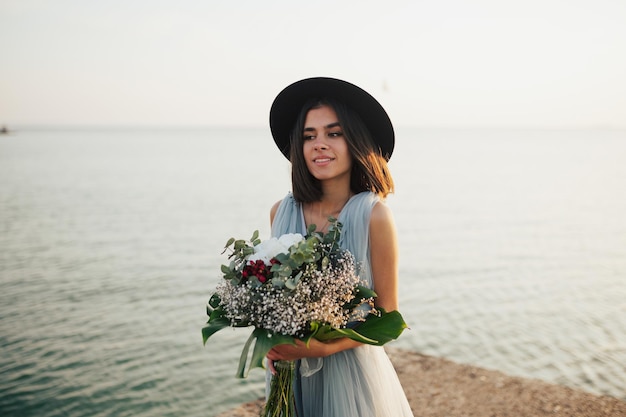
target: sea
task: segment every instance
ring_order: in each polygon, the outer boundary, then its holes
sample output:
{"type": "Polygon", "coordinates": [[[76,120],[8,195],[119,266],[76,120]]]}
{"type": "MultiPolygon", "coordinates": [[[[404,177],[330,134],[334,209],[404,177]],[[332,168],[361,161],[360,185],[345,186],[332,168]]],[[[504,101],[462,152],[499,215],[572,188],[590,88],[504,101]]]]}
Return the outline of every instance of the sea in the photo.
{"type": "MultiPolygon", "coordinates": [[[[211,417],[264,394],[264,373],[257,368],[245,380],[234,377],[239,357],[250,329],[224,329],[202,344],[201,329],[207,320],[205,305],[220,279],[220,265],[226,262],[223,246],[230,237],[249,238],[255,229],[268,238],[270,206],[290,191],[290,166],[274,145],[268,128],[22,128],[0,138],[0,416],[98,417],[211,417]]],[[[400,253],[400,309],[410,327],[391,346],[626,400],[626,130],[455,129],[397,128],[397,145],[390,165],[397,191],[388,198],[398,230],[400,253]]]]}

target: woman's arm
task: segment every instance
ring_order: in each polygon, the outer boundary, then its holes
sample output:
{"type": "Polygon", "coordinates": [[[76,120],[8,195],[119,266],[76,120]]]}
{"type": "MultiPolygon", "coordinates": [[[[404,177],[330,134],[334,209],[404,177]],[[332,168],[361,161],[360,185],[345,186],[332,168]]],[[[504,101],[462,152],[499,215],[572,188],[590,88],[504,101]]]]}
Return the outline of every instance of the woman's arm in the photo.
{"type": "Polygon", "coordinates": [[[315,339],[311,339],[308,348],[305,343],[298,339],[295,340],[295,345],[289,344],[284,344],[278,345],[271,349],[266,356],[272,361],[283,360],[294,360],[309,357],[325,357],[337,353],[341,351],[358,347],[361,343],[348,338],[341,338],[323,342],[319,341],[315,339]]]}
{"type": "Polygon", "coordinates": [[[398,252],[397,235],[392,213],[390,209],[383,203],[379,202],[375,206],[372,211],[370,222],[370,256],[374,289],[378,296],[375,300],[375,305],[389,312],[398,309],[398,252]]]}

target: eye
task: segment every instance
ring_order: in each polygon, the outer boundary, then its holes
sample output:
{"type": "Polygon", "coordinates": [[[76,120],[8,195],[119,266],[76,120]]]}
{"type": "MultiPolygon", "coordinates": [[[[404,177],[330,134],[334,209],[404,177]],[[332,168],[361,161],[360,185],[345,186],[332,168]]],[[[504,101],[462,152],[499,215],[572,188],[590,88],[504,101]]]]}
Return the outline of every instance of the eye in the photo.
{"type": "Polygon", "coordinates": [[[339,137],[343,136],[343,132],[341,131],[332,131],[327,135],[330,137],[339,137]]]}
{"type": "Polygon", "coordinates": [[[303,136],[303,140],[306,141],[315,139],[315,135],[309,134],[304,134],[303,136]]]}

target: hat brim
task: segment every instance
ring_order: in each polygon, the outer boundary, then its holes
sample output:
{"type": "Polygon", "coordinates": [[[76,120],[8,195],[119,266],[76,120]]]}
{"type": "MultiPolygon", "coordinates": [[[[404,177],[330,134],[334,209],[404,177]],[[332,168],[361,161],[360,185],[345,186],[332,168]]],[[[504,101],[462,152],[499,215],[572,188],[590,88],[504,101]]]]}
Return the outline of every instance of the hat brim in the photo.
{"type": "Polygon", "coordinates": [[[395,142],[395,136],[391,120],[382,106],[374,97],[358,86],[342,80],[325,77],[315,77],[301,80],[289,85],[278,94],[271,107],[270,114],[270,128],[275,142],[281,152],[289,159],[290,155],[290,135],[300,112],[305,103],[312,98],[333,98],[343,103],[356,112],[361,118],[370,132],[374,141],[379,148],[382,156],[387,160],[392,156],[395,142]]]}

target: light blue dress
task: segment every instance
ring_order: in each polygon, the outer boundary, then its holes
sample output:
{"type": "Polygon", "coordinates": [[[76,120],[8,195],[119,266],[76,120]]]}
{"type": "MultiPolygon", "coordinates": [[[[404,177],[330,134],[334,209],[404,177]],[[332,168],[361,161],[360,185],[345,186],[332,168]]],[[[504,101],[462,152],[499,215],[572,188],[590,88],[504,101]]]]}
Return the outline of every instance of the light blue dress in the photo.
{"type": "MultiPolygon", "coordinates": [[[[323,358],[302,359],[297,365],[294,387],[298,417],[412,417],[413,415],[396,373],[383,347],[364,345],[323,358]]],[[[352,197],[346,204],[337,219],[343,224],[340,246],[352,252],[358,264],[362,265],[359,272],[359,277],[372,288],[373,284],[370,268],[369,239],[369,226],[371,211],[379,199],[373,192],[363,192],[352,197]]],[[[301,205],[289,193],[280,203],[272,225],[272,236],[277,237],[286,233],[297,233],[306,234],[306,225],[301,205]]]]}

